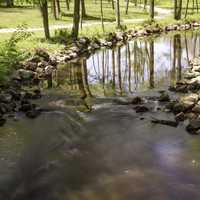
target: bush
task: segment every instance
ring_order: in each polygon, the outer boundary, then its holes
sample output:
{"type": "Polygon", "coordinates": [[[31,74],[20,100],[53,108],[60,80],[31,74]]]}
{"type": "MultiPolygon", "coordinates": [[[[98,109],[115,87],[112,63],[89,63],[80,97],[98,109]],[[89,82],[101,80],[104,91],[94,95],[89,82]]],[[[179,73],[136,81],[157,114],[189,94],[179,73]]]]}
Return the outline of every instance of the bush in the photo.
{"type": "Polygon", "coordinates": [[[24,26],[19,26],[21,27],[18,27],[16,32],[14,32],[10,38],[10,39],[0,43],[0,81],[1,83],[5,81],[12,70],[17,68],[22,60],[24,60],[27,54],[20,51],[17,47],[17,43],[20,41],[25,39],[31,35],[31,33],[26,32],[26,30],[24,26]]]}

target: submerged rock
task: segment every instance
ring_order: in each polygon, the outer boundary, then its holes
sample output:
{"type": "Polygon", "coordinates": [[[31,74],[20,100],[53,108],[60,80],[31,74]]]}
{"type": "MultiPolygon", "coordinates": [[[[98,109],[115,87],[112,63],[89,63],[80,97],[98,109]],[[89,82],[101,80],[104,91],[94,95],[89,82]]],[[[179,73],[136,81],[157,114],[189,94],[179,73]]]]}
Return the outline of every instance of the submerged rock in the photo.
{"type": "Polygon", "coordinates": [[[137,106],[134,108],[136,112],[137,113],[141,113],[149,111],[149,108],[145,106],[141,105],[142,106],[137,106]]]}
{"type": "Polygon", "coordinates": [[[166,92],[162,92],[159,98],[159,101],[162,102],[170,101],[169,93],[168,95],[166,92]]]}
{"type": "Polygon", "coordinates": [[[189,123],[186,127],[186,129],[188,133],[196,135],[200,133],[199,131],[200,129],[200,120],[199,119],[197,120],[198,119],[193,119],[192,121],[191,119],[189,123]]]}
{"type": "Polygon", "coordinates": [[[138,104],[142,103],[142,98],[140,97],[136,97],[132,99],[131,103],[134,104],[138,104]]]}
{"type": "Polygon", "coordinates": [[[166,125],[174,127],[177,127],[178,125],[178,121],[164,120],[156,119],[151,120],[152,123],[166,125]]]}
{"type": "Polygon", "coordinates": [[[4,125],[6,123],[6,119],[2,116],[0,116],[0,127],[4,125]]]}
{"type": "Polygon", "coordinates": [[[31,119],[38,117],[41,113],[39,110],[33,109],[31,110],[27,112],[26,111],[26,116],[29,118],[33,118],[31,119]]]}

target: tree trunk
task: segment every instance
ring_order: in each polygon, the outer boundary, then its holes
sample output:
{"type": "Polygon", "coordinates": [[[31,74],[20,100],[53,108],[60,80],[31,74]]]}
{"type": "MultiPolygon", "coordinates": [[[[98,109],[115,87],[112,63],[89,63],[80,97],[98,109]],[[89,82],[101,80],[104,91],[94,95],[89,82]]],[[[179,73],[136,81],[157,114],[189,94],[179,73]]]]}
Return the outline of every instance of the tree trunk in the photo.
{"type": "Polygon", "coordinates": [[[100,4],[101,12],[101,21],[103,33],[105,31],[104,26],[103,12],[103,5],[102,0],[100,0],[101,6],[100,4]]]}
{"type": "Polygon", "coordinates": [[[80,15],[80,0],[74,0],[74,12],[73,21],[72,36],[74,39],[77,39],[79,33],[79,29],[80,15]]]}
{"type": "Polygon", "coordinates": [[[70,10],[69,0],[66,0],[67,11],[68,10],[70,10]]]}
{"type": "Polygon", "coordinates": [[[121,27],[120,18],[120,9],[119,0],[116,0],[116,20],[117,28],[120,28],[121,27]]]}
{"type": "Polygon", "coordinates": [[[48,16],[48,5],[47,0],[42,0],[40,4],[40,8],[43,20],[43,24],[45,36],[46,39],[50,39],[49,23],[48,16]]]}
{"type": "Polygon", "coordinates": [[[82,16],[83,18],[87,16],[86,11],[85,4],[85,0],[81,0],[81,10],[82,16]]]}
{"type": "Polygon", "coordinates": [[[58,13],[59,16],[61,12],[60,1],[61,0],[56,0],[56,4],[58,13]]]}
{"type": "Polygon", "coordinates": [[[129,0],[126,0],[126,14],[128,14],[129,2],[129,0]]]}
{"type": "Polygon", "coordinates": [[[150,19],[153,20],[154,20],[154,0],[151,0],[150,3],[150,19]]]}
{"type": "Polygon", "coordinates": [[[6,0],[6,6],[9,7],[9,8],[14,6],[14,0],[6,0]]]}
{"type": "Polygon", "coordinates": [[[56,4],[56,0],[52,0],[52,8],[54,19],[57,20],[58,18],[57,17],[56,4]]]}

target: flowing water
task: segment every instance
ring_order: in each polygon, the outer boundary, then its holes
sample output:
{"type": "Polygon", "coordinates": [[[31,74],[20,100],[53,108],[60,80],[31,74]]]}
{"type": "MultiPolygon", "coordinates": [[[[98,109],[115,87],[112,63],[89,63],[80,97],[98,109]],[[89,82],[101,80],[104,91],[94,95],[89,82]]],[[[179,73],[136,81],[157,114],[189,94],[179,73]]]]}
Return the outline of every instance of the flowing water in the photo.
{"type": "MultiPolygon", "coordinates": [[[[182,74],[187,67],[190,59],[198,55],[200,51],[200,34],[196,32],[185,32],[181,34],[174,33],[155,38],[134,40],[123,46],[119,46],[114,49],[103,49],[87,58],[60,67],[48,84],[54,87],[44,90],[45,96],[37,103],[50,109],[36,119],[32,120],[25,118],[20,112],[15,119],[11,118],[5,126],[0,129],[0,199],[29,200],[63,200],[67,199],[74,200],[102,200],[141,200],[145,199],[160,200],[200,200],[200,195],[200,140],[199,136],[189,136],[184,129],[184,124],[180,124],[177,128],[150,124],[151,117],[173,119],[173,115],[159,111],[146,113],[141,115],[134,112],[132,105],[124,105],[116,104],[116,99],[124,100],[138,94],[145,95],[158,95],[159,90],[167,89],[168,85],[173,85],[182,78],[182,74]]],[[[42,85],[46,87],[47,82],[42,85]]],[[[153,107],[155,102],[151,101],[153,107]]]]}

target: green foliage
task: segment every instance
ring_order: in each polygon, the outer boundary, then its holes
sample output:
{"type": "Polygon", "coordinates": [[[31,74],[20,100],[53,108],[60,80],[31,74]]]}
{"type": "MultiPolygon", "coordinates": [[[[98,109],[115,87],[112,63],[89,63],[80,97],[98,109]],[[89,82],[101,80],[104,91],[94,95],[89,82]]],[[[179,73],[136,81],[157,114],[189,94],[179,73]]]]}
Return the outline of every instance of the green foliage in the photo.
{"type": "Polygon", "coordinates": [[[7,77],[12,70],[17,68],[19,65],[20,61],[21,61],[26,58],[26,53],[24,53],[18,50],[17,45],[18,42],[25,39],[31,35],[31,33],[25,32],[25,25],[18,27],[17,31],[12,34],[10,38],[11,39],[5,40],[6,41],[0,43],[0,82],[6,81],[7,77]]]}
{"type": "Polygon", "coordinates": [[[63,43],[65,44],[70,42],[72,39],[71,35],[71,31],[68,29],[65,28],[61,29],[55,30],[55,37],[53,38],[56,42],[63,43]]]}

